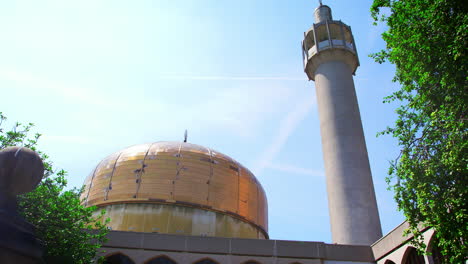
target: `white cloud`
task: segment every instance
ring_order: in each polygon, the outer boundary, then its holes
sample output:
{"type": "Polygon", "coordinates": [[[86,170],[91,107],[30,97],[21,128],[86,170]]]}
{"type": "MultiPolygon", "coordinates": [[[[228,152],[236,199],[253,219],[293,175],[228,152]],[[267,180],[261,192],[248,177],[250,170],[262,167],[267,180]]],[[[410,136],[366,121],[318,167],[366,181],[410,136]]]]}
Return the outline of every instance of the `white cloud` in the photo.
{"type": "MultiPolygon", "coordinates": [[[[179,131],[181,127],[187,128],[191,131],[200,129],[205,132],[208,130],[232,133],[236,136],[245,137],[257,136],[263,123],[275,114],[281,113],[283,108],[288,108],[298,96],[298,90],[275,83],[270,80],[304,80],[301,78],[252,76],[248,77],[210,76],[174,76],[174,78],[193,78],[203,80],[243,80],[246,81],[235,86],[223,87],[208,92],[202,90],[198,93],[189,92],[191,99],[188,103],[172,102],[156,97],[140,97],[136,100],[127,93],[117,92],[109,93],[111,87],[103,86],[98,89],[91,87],[79,87],[69,83],[64,83],[25,71],[17,71],[2,67],[0,71],[0,79],[14,82],[27,89],[28,95],[51,98],[55,98],[80,105],[80,112],[70,112],[72,118],[81,120],[90,127],[106,127],[111,130],[117,122],[126,124],[124,128],[120,127],[118,131],[122,132],[129,127],[140,126],[142,131],[149,130],[156,124],[166,123],[170,125],[163,128],[168,131],[175,130],[179,131]],[[151,122],[146,121],[151,116],[151,122]],[[141,114],[135,115],[136,111],[141,114]]],[[[146,87],[134,87],[131,95],[140,93],[144,94],[146,87]]],[[[191,87],[180,87],[180,94],[191,87]]],[[[57,138],[58,142],[65,139],[57,138]]],[[[157,87],[155,83],[150,84],[157,87]]]]}
{"type": "Polygon", "coordinates": [[[10,70],[0,68],[0,79],[16,82],[23,86],[28,88],[32,91],[40,91],[41,94],[46,94],[49,96],[52,94],[60,97],[87,104],[103,106],[116,106],[116,103],[110,103],[111,101],[103,95],[95,91],[81,87],[75,87],[71,85],[60,83],[26,72],[10,70]]]}
{"type": "Polygon", "coordinates": [[[88,137],[81,136],[65,135],[44,135],[42,136],[41,137],[41,142],[42,144],[53,143],[66,143],[85,144],[89,144],[93,142],[92,138],[88,137]]]}
{"type": "MultiPolygon", "coordinates": [[[[193,104],[181,104],[176,106],[166,105],[171,109],[175,110],[166,112],[174,113],[173,120],[184,125],[190,130],[207,128],[230,133],[242,137],[248,137],[257,136],[262,126],[267,119],[277,114],[282,112],[283,107],[288,107],[291,103],[289,98],[297,98],[297,90],[288,87],[266,83],[255,83],[247,82],[247,83],[231,87],[224,87],[217,90],[212,93],[206,93],[203,95],[197,95],[197,98],[193,98],[193,104]]],[[[149,106],[149,102],[144,104],[149,106]]]]}
{"type": "Polygon", "coordinates": [[[174,127],[182,126],[190,131],[205,133],[209,130],[244,138],[251,138],[257,136],[262,127],[269,118],[281,114],[283,108],[291,106],[290,98],[296,99],[299,90],[273,82],[281,79],[274,77],[239,77],[217,76],[174,76],[167,79],[198,80],[218,81],[220,85],[219,89],[212,89],[210,84],[206,90],[200,89],[199,93],[187,92],[192,100],[176,104],[163,101],[156,101],[152,98],[144,98],[138,102],[138,109],[145,109],[145,115],[155,118],[168,118],[167,114],[161,113],[170,113],[171,123],[174,127]],[[231,80],[243,81],[232,86],[231,80]],[[150,114],[156,112],[155,105],[159,114],[150,114]]]}
{"type": "Polygon", "coordinates": [[[259,159],[253,171],[257,175],[261,174],[263,170],[271,165],[277,155],[282,149],[286,143],[291,134],[295,131],[296,128],[309,113],[310,113],[315,102],[314,96],[305,96],[303,100],[297,104],[293,111],[289,112],[280,124],[279,131],[278,129],[277,134],[272,143],[268,146],[259,159]]]}
{"type": "Polygon", "coordinates": [[[286,164],[269,164],[264,168],[272,169],[285,172],[288,173],[300,174],[312,176],[317,177],[324,177],[325,175],[323,171],[321,170],[316,170],[305,168],[298,167],[286,164]]]}
{"type": "Polygon", "coordinates": [[[215,81],[222,80],[235,80],[256,81],[272,80],[295,81],[303,81],[307,79],[304,77],[299,77],[277,76],[209,76],[189,75],[162,75],[156,77],[160,79],[183,80],[217,80],[215,81]]]}
{"type": "Polygon", "coordinates": [[[382,38],[381,37],[382,33],[384,33],[388,28],[386,24],[382,22],[380,22],[376,25],[373,25],[367,33],[367,46],[372,49],[377,45],[377,41],[382,38]]]}

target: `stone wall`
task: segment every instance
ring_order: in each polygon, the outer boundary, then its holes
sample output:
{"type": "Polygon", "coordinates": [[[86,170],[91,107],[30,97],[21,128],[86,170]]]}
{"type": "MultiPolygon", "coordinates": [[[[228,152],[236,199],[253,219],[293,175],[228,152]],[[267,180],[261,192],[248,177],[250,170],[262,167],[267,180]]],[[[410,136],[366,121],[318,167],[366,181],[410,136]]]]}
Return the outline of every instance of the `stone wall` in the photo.
{"type": "Polygon", "coordinates": [[[215,263],[238,264],[250,261],[255,261],[260,264],[289,264],[293,263],[310,264],[318,264],[325,263],[329,264],[348,263],[358,264],[365,263],[374,263],[373,253],[369,246],[336,245],[319,242],[286,241],[280,240],[268,240],[225,238],[204,237],[131,232],[111,231],[108,236],[109,240],[103,247],[101,255],[108,256],[119,253],[127,256],[135,263],[139,264],[161,255],[168,257],[177,263],[195,263],[200,260],[207,258],[211,259],[215,263]]]}

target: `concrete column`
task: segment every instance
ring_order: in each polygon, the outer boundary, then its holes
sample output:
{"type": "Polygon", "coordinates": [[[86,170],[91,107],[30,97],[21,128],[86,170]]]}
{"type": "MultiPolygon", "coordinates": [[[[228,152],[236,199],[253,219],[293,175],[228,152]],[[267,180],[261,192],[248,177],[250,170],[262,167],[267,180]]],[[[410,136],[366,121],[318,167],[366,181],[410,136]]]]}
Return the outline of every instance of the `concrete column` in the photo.
{"type": "Polygon", "coordinates": [[[359,65],[355,44],[350,27],[346,26],[340,21],[334,21],[329,7],[321,4],[315,11],[315,24],[305,35],[304,43],[314,43],[315,47],[304,47],[305,54],[311,54],[305,63],[305,72],[310,79],[315,81],[319,113],[323,152],[325,165],[332,237],[334,243],[343,244],[370,245],[378,240],[382,235],[377,206],[366,147],[353,79],[353,75],[359,65]],[[351,35],[351,40],[339,39],[345,35],[345,31],[351,35]],[[343,43],[343,45],[333,45],[333,43],[343,43]],[[322,36],[317,41],[317,35],[322,36]],[[318,41],[323,44],[319,47],[318,41]],[[310,52],[312,48],[315,52],[310,52]]]}
{"type": "Polygon", "coordinates": [[[327,60],[318,65],[314,75],[318,103],[323,153],[325,163],[329,208],[333,243],[345,244],[369,245],[376,241],[382,236],[380,223],[363,130],[352,75],[352,70],[349,65],[339,58],[341,53],[329,51],[327,60]]]}

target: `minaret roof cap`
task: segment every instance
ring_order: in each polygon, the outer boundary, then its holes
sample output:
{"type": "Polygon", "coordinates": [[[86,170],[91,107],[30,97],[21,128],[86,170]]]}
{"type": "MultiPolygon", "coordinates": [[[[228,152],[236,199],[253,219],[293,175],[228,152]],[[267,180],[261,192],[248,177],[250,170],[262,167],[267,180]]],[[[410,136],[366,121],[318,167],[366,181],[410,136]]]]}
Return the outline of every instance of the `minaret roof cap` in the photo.
{"type": "Polygon", "coordinates": [[[324,21],[327,20],[333,20],[332,17],[332,12],[330,7],[326,5],[320,4],[314,11],[314,13],[315,23],[319,23],[324,21]]]}

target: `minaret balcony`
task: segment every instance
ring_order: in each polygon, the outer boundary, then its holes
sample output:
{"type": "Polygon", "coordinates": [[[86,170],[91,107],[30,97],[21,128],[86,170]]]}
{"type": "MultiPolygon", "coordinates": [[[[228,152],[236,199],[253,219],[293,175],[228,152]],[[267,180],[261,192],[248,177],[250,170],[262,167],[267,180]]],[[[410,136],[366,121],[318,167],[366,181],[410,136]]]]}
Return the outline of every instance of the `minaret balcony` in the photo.
{"type": "MultiPolygon", "coordinates": [[[[313,24],[312,28],[304,33],[304,40],[302,43],[302,47],[304,67],[305,70],[313,64],[315,65],[314,61],[317,56],[317,60],[324,61],[318,58],[321,53],[330,53],[324,51],[336,51],[340,54],[346,54],[345,57],[352,57],[344,59],[352,65],[353,74],[359,64],[355,42],[350,27],[340,21],[326,20],[319,23],[313,24]]],[[[313,76],[309,76],[310,81],[314,79],[313,76]]],[[[314,65],[312,68],[316,68],[314,65]]]]}
{"type": "Polygon", "coordinates": [[[317,53],[317,52],[322,51],[326,49],[333,48],[339,48],[346,49],[356,54],[355,49],[353,43],[347,42],[342,41],[344,40],[336,39],[331,39],[330,41],[328,40],[323,41],[318,43],[318,51],[317,49],[317,45],[312,46],[311,48],[306,51],[305,49],[304,52],[306,54],[305,59],[307,60],[317,53]]]}

